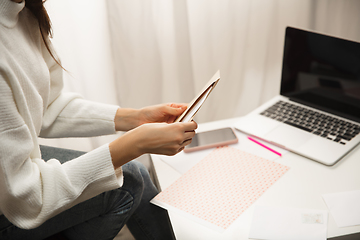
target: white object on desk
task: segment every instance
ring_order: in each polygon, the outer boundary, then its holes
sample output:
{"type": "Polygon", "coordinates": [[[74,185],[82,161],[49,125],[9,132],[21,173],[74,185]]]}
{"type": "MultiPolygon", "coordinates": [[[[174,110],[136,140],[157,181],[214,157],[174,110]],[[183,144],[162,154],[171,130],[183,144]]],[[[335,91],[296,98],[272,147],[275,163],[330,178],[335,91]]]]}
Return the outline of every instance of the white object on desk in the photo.
{"type": "Polygon", "coordinates": [[[337,193],[325,194],[324,193],[323,198],[329,209],[338,227],[346,227],[351,226],[360,225],[360,190],[354,190],[356,191],[341,192],[337,193]]]}
{"type": "Polygon", "coordinates": [[[252,225],[250,231],[249,238],[257,239],[276,240],[326,240],[327,236],[327,232],[328,212],[324,210],[302,209],[283,207],[260,206],[256,206],[254,210],[252,225]]]}
{"type": "Polygon", "coordinates": [[[199,219],[198,223],[207,222],[213,224],[213,228],[226,229],[254,202],[284,174],[289,168],[281,164],[273,162],[231,147],[221,147],[214,150],[197,164],[182,176],[169,187],[158,194],[151,202],[159,206],[184,215],[190,215],[199,219]]]}

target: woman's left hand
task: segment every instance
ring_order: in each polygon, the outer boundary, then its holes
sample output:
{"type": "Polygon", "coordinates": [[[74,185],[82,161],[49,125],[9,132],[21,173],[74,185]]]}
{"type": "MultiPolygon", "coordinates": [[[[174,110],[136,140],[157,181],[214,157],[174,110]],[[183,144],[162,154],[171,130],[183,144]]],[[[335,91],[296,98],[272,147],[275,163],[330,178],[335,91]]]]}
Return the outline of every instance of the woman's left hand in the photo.
{"type": "Polygon", "coordinates": [[[187,104],[182,104],[170,103],[168,104],[163,104],[151,106],[140,109],[140,122],[142,122],[138,125],[141,125],[145,123],[162,122],[170,123],[174,122],[176,118],[184,112],[187,107],[187,104]]]}
{"type": "Polygon", "coordinates": [[[180,115],[184,112],[187,107],[187,104],[168,103],[170,104],[162,104],[151,106],[145,107],[139,110],[133,109],[127,109],[119,108],[116,114],[115,121],[115,127],[117,131],[125,131],[130,130],[139,126],[143,124],[148,123],[162,122],[171,123],[180,115]]]}

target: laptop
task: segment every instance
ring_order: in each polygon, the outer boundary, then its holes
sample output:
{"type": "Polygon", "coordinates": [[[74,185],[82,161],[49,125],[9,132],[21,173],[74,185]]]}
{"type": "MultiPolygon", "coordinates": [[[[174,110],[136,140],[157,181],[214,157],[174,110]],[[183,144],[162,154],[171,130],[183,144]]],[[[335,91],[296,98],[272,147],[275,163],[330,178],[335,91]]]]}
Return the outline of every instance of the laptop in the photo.
{"type": "Polygon", "coordinates": [[[360,43],[318,33],[287,26],[285,34],[280,94],[254,110],[236,123],[234,127],[243,132],[328,166],[332,166],[342,158],[360,142],[360,43]]]}

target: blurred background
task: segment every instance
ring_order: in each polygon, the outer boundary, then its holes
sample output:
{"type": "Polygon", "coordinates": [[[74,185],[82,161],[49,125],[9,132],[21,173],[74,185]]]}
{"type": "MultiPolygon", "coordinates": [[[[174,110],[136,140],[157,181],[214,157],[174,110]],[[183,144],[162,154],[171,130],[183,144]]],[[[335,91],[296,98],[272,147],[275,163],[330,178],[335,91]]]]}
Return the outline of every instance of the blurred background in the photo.
{"type": "MultiPolygon", "coordinates": [[[[65,90],[80,93],[87,99],[104,103],[115,104],[125,108],[139,108],[155,104],[171,102],[189,102],[219,68],[221,75],[221,80],[194,120],[200,123],[242,116],[279,93],[284,36],[286,26],[302,28],[356,41],[360,41],[360,1],[356,0],[174,0],[47,0],[46,6],[52,22],[53,30],[53,44],[66,71],[64,75],[65,90]]],[[[79,139],[41,139],[39,143],[60,147],[89,151],[116,138],[116,135],[102,137],[79,139]]]]}

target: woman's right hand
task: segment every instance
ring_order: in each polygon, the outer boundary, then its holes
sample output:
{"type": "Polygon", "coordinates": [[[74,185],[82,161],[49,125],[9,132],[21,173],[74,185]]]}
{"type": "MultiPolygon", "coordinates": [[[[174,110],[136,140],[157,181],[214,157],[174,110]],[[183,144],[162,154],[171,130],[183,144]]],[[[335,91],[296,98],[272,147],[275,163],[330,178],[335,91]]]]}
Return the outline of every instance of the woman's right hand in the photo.
{"type": "Polygon", "coordinates": [[[194,137],[197,126],[196,122],[190,122],[186,123],[154,123],[144,124],[128,132],[109,144],[110,151],[115,169],[132,160],[145,153],[169,155],[174,155],[183,150],[186,145],[190,144],[193,137],[194,137]]]}

